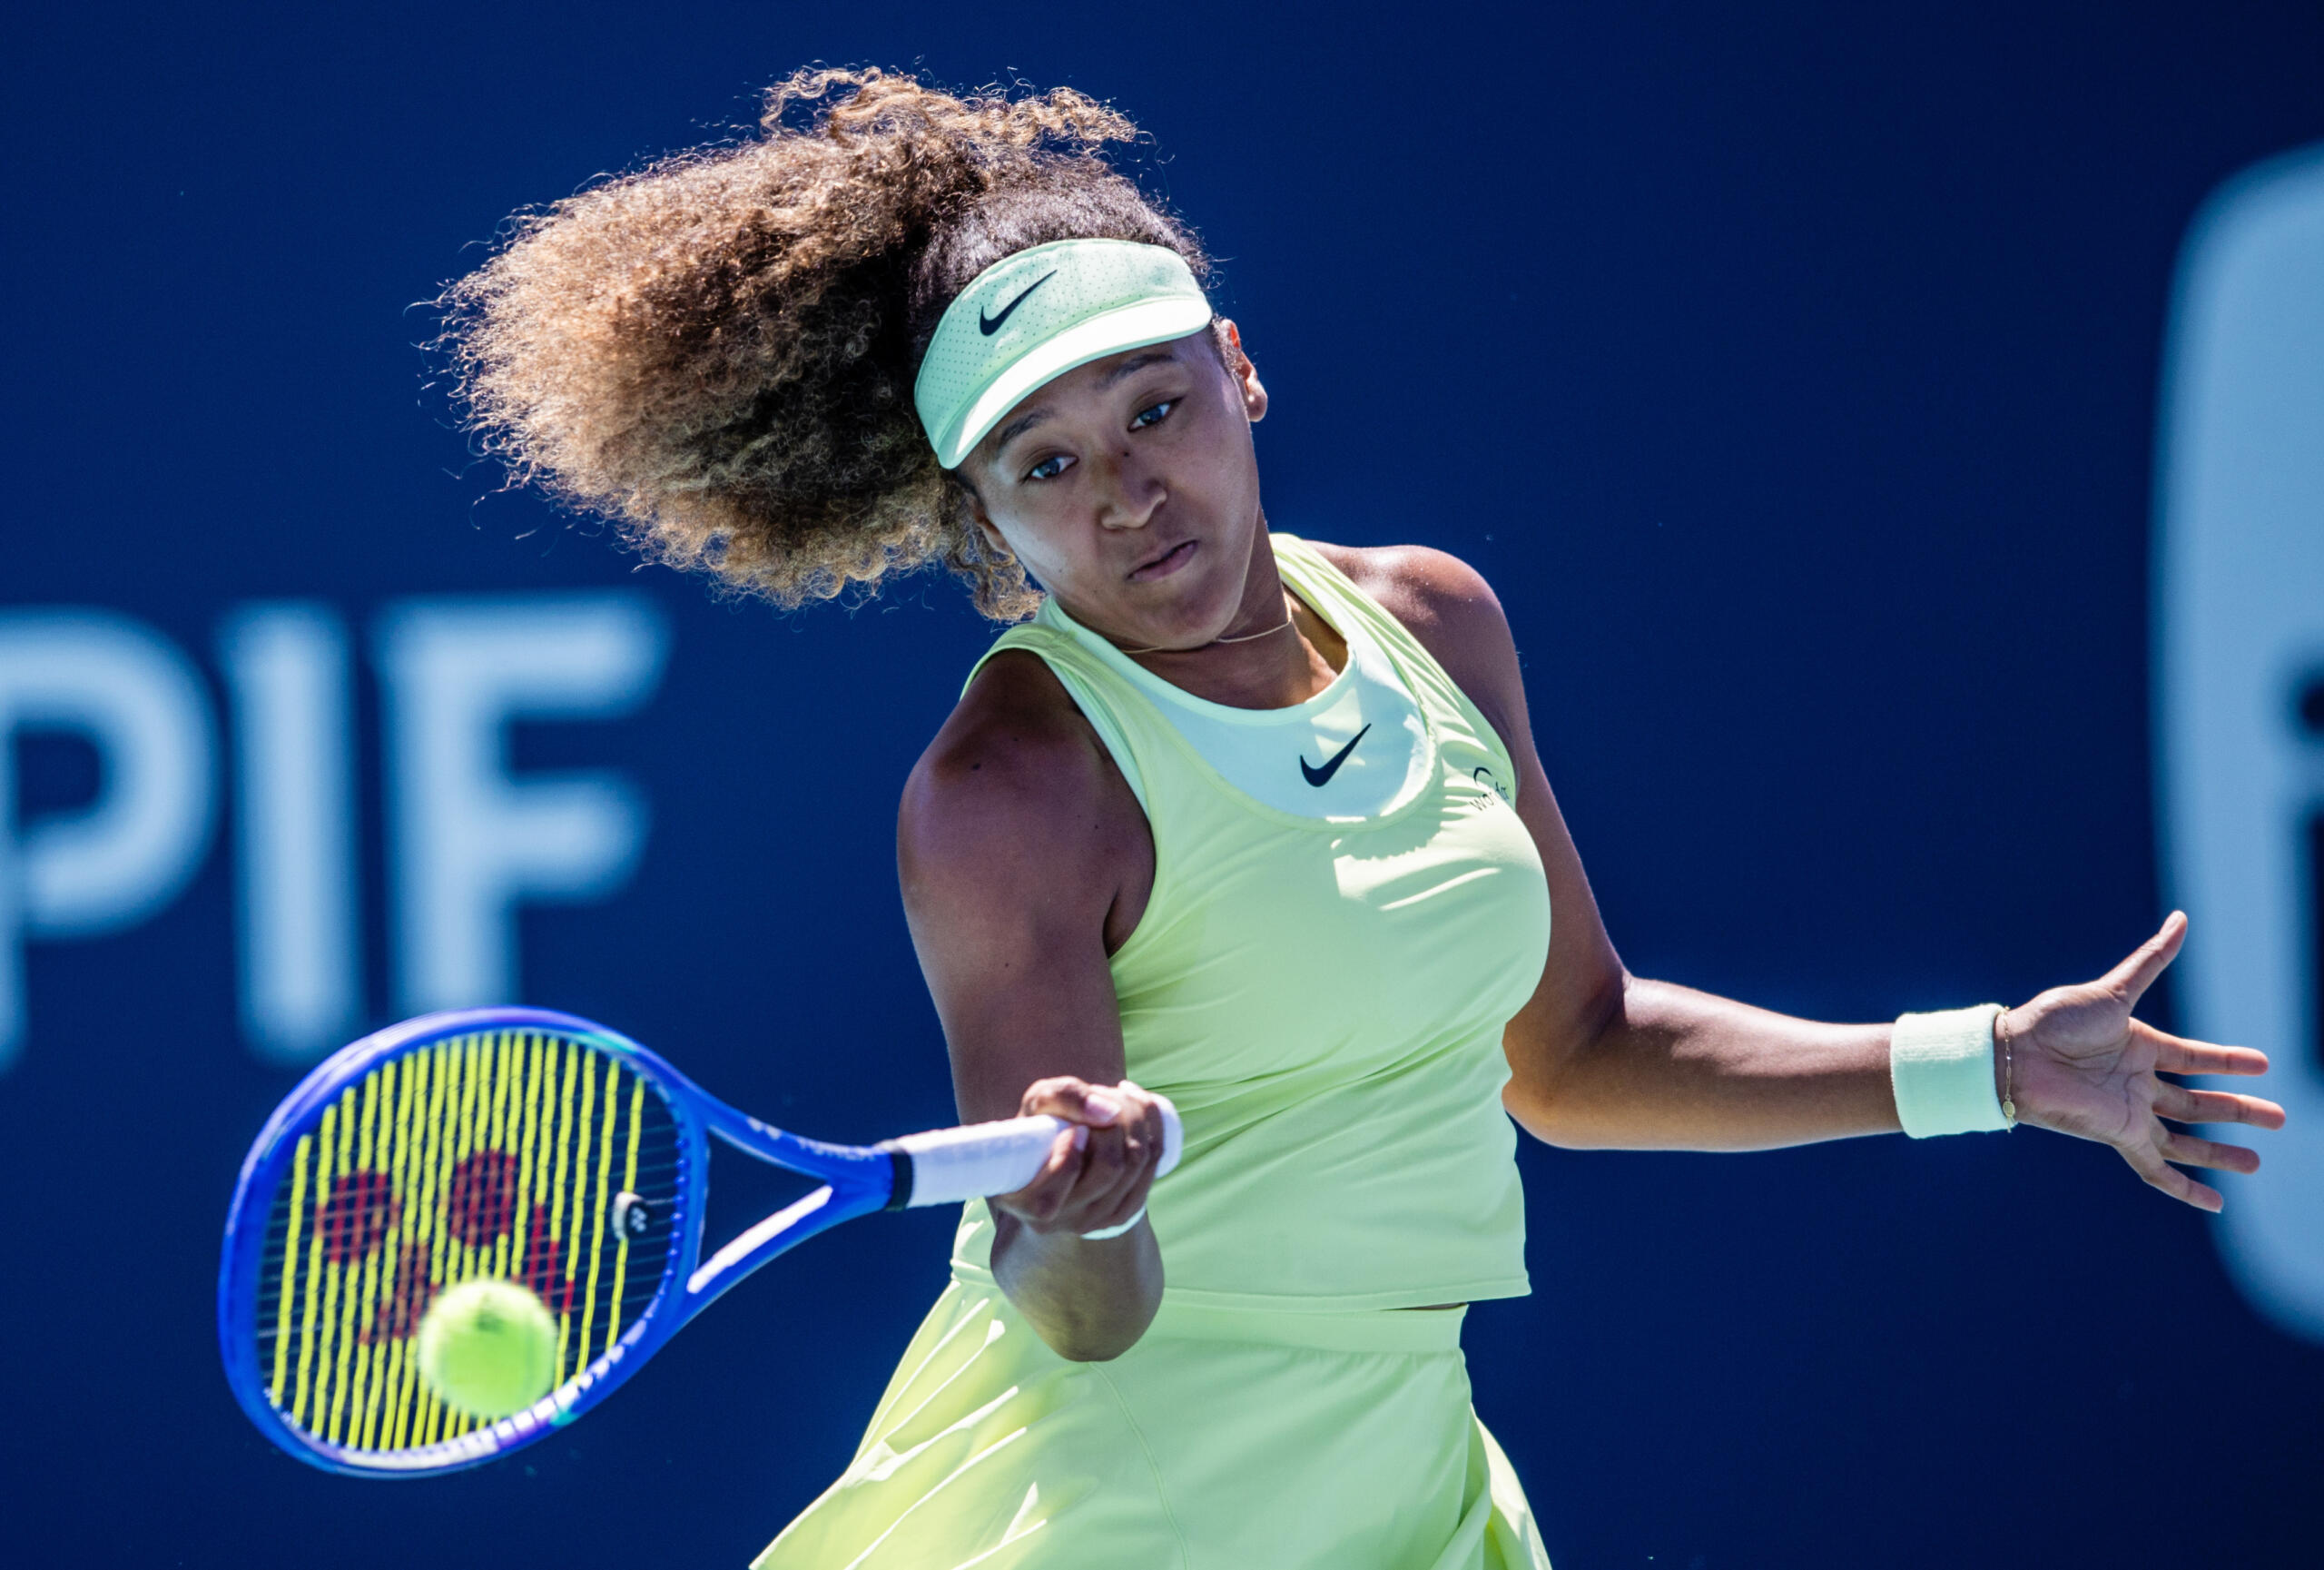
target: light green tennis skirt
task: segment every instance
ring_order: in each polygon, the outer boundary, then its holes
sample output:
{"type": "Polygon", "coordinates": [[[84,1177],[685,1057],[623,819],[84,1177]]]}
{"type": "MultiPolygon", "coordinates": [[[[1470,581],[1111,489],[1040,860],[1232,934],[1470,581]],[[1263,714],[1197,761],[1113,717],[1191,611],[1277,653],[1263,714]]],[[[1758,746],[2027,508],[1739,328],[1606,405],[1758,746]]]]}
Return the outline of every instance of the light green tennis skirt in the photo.
{"type": "Polygon", "coordinates": [[[1549,1561],[1513,1470],[1475,1416],[1458,1331],[1465,1310],[1295,1313],[1199,1308],[1168,1300],[1137,1347],[1111,1363],[1071,1363],[1051,1352],[982,1273],[960,1266],[913,1338],[848,1470],[756,1559],[753,1570],[1019,1570],[1101,1565],[1135,1570],[1548,1570],[1549,1561]]]}

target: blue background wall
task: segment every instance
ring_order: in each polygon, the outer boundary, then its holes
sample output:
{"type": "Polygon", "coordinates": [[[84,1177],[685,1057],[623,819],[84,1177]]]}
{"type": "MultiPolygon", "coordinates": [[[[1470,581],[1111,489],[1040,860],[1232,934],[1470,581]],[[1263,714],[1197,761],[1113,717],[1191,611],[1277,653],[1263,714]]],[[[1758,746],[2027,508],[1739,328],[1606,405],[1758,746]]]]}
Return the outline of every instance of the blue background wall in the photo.
{"type": "MultiPolygon", "coordinates": [[[[0,606],[109,606],[160,630],[202,665],[229,759],[233,720],[212,650],[235,606],[299,597],[342,616],[359,655],[380,607],[405,596],[630,588],[662,607],[668,668],[634,716],[515,729],[517,770],[616,769],[642,790],[653,824],[638,871],[607,900],[521,917],[523,999],[599,1016],[662,1048],[727,1099],[812,1133],[862,1140],[950,1118],[943,1058],[892,887],[893,798],[987,632],[940,580],[784,619],[631,563],[469,462],[420,352],[428,298],[514,208],[755,117],[755,88],[808,59],[921,65],[947,82],[1067,83],[1115,100],[1157,137],[1143,173],[1203,228],[1275,403],[1259,442],[1276,524],[1344,542],[1427,541],[1472,558],[1500,586],[1525,655],[1540,746],[1630,967],[1828,1019],[2030,993],[2109,965],[2158,919],[2146,681],[2151,449],[2173,254],[2203,193],[2251,160],[2324,135],[2324,17],[2313,5],[1489,7],[667,5],[54,8],[16,20],[6,64],[7,497],[0,606]]],[[[2024,1135],[1725,1158],[1526,1151],[1535,1296],[1471,1315],[1479,1406],[1523,1472],[1560,1568],[2309,1562],[2324,1532],[2324,1351],[2272,1329],[2239,1299],[2199,1217],[2149,1192],[2104,1149],[2024,1135]]],[[[0,1087],[0,1141],[18,1175],[0,1329],[6,1557],[24,1563],[409,1565],[429,1559],[740,1565],[838,1470],[942,1269],[946,1221],[922,1215],[851,1227],[719,1307],[597,1416],[507,1466],[416,1486],[330,1479],[270,1450],[235,1410],[216,1367],[210,1302],[218,1226],[245,1145],[297,1072],[254,1055],[237,1027],[231,770],[214,835],[182,895],[117,935],[26,944],[27,1030],[0,1087]]],[[[367,1012],[397,1012],[378,690],[357,659],[367,1012]]],[[[11,744],[24,831],[106,788],[87,744],[25,726],[11,744]]],[[[717,1226],[783,1191],[730,1162],[717,1226]]]]}

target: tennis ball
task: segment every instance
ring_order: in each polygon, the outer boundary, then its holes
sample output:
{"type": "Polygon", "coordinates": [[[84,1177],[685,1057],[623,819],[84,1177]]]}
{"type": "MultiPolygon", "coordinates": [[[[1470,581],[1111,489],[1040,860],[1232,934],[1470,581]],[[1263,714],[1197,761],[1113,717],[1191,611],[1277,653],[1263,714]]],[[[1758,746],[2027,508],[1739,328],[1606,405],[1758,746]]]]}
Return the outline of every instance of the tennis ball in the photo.
{"type": "Polygon", "coordinates": [[[502,1279],[478,1279],[456,1284],[438,1294],[420,1319],[415,1337],[417,1366],[428,1388],[446,1404],[478,1419],[494,1420],[520,1411],[547,1393],[556,1382],[557,1329],[556,1320],[540,1298],[522,1285],[502,1279]]]}

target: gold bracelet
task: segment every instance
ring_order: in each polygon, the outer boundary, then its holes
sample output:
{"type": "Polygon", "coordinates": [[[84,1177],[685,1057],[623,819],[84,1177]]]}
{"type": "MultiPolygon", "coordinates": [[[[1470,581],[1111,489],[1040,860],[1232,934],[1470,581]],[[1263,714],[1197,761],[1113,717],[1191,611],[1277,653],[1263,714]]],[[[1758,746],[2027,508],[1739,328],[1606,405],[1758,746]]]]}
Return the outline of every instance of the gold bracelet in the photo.
{"type": "Polygon", "coordinates": [[[2013,1128],[2018,1120],[2014,1100],[2014,1049],[2007,1033],[2002,1027],[2008,1011],[2005,1007],[1995,1017],[1995,1034],[2002,1046],[2004,1075],[2004,1084],[2001,1110],[2007,1124],[2013,1128]]]}

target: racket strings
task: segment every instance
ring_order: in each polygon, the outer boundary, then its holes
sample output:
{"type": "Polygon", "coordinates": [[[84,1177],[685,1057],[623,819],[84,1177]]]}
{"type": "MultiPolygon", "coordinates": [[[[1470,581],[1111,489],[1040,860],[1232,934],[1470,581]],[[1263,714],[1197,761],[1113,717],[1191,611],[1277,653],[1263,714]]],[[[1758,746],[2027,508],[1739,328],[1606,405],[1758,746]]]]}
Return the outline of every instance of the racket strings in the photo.
{"type": "Polygon", "coordinates": [[[412,1448],[451,1439],[481,1425],[437,1400],[418,1375],[411,1338],[428,1305],[443,1288],[481,1276],[519,1280],[542,1298],[558,1321],[557,1383],[567,1381],[610,1350],[651,1301],[671,1260],[683,1161],[675,1124],[659,1093],[620,1061],[583,1042],[546,1032],[508,1031],[457,1037],[384,1062],[341,1093],[298,1143],[271,1213],[255,1314],[259,1362],[271,1404],[295,1427],[331,1444],[366,1451],[412,1448]]]}

